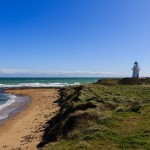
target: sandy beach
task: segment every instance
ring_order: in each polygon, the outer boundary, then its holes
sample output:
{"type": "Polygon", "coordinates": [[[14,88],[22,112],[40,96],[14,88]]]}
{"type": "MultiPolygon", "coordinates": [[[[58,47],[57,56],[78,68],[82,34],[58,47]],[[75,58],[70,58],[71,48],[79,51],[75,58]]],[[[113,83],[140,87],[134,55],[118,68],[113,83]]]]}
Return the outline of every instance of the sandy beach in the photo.
{"type": "Polygon", "coordinates": [[[35,150],[37,149],[36,147],[37,145],[40,141],[43,134],[43,131],[45,127],[45,123],[51,118],[58,112],[59,108],[57,101],[59,98],[59,93],[57,89],[25,89],[21,90],[7,90],[7,92],[15,94],[21,94],[30,96],[31,100],[29,104],[27,105],[26,109],[21,112],[20,112],[5,122],[0,126],[0,150],[7,150],[18,149],[23,150],[27,149],[31,150],[35,150]]]}

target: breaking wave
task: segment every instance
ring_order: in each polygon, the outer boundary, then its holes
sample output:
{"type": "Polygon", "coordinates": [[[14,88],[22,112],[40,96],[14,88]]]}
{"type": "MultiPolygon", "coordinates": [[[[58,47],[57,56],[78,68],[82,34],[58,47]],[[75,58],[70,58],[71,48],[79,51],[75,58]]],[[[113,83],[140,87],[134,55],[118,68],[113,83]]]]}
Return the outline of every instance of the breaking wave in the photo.
{"type": "Polygon", "coordinates": [[[10,112],[11,111],[13,110],[7,109],[7,108],[12,105],[12,104],[16,102],[16,100],[17,96],[9,94],[7,94],[7,98],[8,98],[7,102],[1,105],[0,106],[0,120],[7,118],[10,112]]]}
{"type": "Polygon", "coordinates": [[[77,82],[77,83],[70,84],[68,83],[40,83],[36,82],[38,83],[22,83],[15,85],[14,83],[14,85],[0,84],[0,88],[16,88],[19,87],[17,88],[21,87],[19,88],[26,87],[61,87],[74,86],[79,85],[81,84],[77,82]]]}

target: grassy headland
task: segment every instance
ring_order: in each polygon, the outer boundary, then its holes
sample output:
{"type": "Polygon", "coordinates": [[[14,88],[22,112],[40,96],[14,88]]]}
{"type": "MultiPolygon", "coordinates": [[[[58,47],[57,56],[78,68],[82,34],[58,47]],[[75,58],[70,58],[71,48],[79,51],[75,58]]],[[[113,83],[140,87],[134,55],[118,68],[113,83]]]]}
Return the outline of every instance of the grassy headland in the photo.
{"type": "Polygon", "coordinates": [[[47,123],[47,126],[42,142],[37,146],[42,147],[46,145],[43,149],[48,150],[48,149],[55,150],[74,150],[78,149],[82,150],[86,149],[87,150],[95,149],[96,150],[101,149],[105,150],[106,149],[132,149],[150,149],[150,85],[142,85],[145,84],[149,84],[149,79],[138,79],[133,83],[131,78],[131,86],[128,79],[121,80],[119,79],[99,80],[96,84],[83,85],[76,87],[69,87],[63,90],[62,95],[61,109],[58,114],[47,123]]]}

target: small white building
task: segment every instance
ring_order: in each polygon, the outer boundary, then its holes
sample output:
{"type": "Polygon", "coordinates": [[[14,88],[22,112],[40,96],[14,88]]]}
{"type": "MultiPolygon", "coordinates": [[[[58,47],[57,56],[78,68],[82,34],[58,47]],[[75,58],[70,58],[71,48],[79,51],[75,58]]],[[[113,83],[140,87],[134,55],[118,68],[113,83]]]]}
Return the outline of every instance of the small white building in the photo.
{"type": "Polygon", "coordinates": [[[137,61],[136,63],[135,61],[133,68],[132,67],[133,73],[132,78],[139,78],[139,74],[140,68],[137,61]]]}

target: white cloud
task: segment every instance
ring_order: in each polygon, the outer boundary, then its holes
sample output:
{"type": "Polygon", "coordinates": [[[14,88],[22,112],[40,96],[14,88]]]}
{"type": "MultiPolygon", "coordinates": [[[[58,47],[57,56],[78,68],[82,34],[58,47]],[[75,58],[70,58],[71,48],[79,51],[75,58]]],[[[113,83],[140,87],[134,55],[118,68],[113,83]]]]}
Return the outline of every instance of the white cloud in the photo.
{"type": "Polygon", "coordinates": [[[0,73],[5,73],[8,74],[6,73],[10,74],[21,73],[28,73],[32,71],[28,70],[16,69],[4,68],[0,68],[0,73]]]}
{"type": "Polygon", "coordinates": [[[40,71],[32,70],[18,69],[2,68],[0,68],[0,75],[2,76],[4,75],[9,76],[13,75],[14,77],[15,75],[19,76],[17,75],[22,76],[101,76],[110,75],[110,76],[114,74],[113,72],[109,72],[97,71],[60,71],[56,72],[50,71],[40,71]]]}

